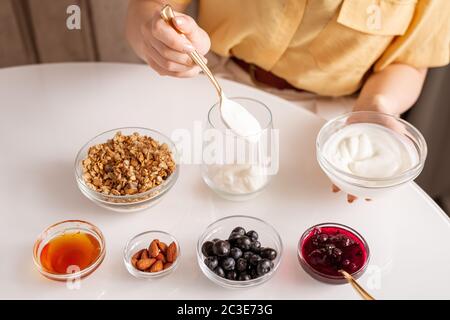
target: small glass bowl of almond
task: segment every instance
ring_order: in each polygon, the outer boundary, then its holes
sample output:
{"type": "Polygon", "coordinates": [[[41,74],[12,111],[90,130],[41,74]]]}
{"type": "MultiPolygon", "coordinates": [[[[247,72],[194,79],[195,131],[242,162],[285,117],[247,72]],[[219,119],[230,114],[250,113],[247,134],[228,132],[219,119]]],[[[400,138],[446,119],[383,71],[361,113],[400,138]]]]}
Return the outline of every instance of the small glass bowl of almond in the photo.
{"type": "Polygon", "coordinates": [[[127,127],[110,130],[98,135],[86,143],[77,154],[75,162],[75,176],[80,191],[89,199],[100,206],[114,211],[125,212],[132,212],[146,209],[157,203],[174,185],[179,175],[178,155],[175,145],[170,138],[155,130],[136,127],[127,127]]]}
{"type": "Polygon", "coordinates": [[[175,237],[168,233],[163,231],[152,230],[141,233],[130,239],[125,246],[123,258],[125,266],[130,274],[137,278],[150,279],[161,278],[171,273],[177,268],[180,256],[180,249],[179,244],[175,237]]]}

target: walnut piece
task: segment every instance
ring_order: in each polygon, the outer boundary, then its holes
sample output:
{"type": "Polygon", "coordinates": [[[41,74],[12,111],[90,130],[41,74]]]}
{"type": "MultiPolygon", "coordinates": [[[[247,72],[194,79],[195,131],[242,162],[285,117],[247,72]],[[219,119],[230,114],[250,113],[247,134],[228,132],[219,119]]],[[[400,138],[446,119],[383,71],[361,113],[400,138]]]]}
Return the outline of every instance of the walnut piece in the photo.
{"type": "Polygon", "coordinates": [[[175,171],[176,165],[173,159],[172,154],[167,144],[162,144],[150,137],[142,135],[136,132],[131,135],[123,135],[119,130],[112,139],[109,139],[106,143],[98,144],[90,147],[86,159],[82,160],[83,174],[83,178],[86,184],[92,189],[103,194],[120,196],[137,194],[145,192],[161,184],[175,171]]]}

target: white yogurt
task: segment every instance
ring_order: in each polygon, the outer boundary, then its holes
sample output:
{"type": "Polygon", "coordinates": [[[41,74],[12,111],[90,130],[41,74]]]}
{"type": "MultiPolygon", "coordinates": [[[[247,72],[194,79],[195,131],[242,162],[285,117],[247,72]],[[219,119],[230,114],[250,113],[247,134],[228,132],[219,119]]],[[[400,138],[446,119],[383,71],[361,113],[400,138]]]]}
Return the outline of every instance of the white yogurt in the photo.
{"type": "Polygon", "coordinates": [[[227,98],[222,94],[221,104],[220,109],[221,115],[224,122],[236,135],[244,137],[253,142],[257,142],[258,138],[258,134],[262,131],[261,126],[258,120],[245,108],[236,102],[227,98]]]}
{"type": "Polygon", "coordinates": [[[225,165],[212,165],[208,167],[208,176],[211,181],[219,190],[234,194],[245,194],[257,191],[264,187],[268,181],[268,177],[264,168],[256,165],[246,164],[227,164],[225,165]]]}
{"type": "MultiPolygon", "coordinates": [[[[268,178],[263,167],[253,164],[219,164],[208,166],[207,172],[208,178],[214,185],[219,190],[232,194],[246,194],[254,192],[262,188],[268,182],[268,178]]],[[[236,135],[244,138],[248,142],[255,145],[260,139],[260,134],[262,130],[260,123],[249,111],[238,103],[225,97],[225,95],[222,95],[220,110],[222,119],[226,126],[233,131],[236,135]]]]}
{"type": "Polygon", "coordinates": [[[402,173],[416,165],[419,161],[417,151],[412,142],[405,137],[392,130],[377,124],[361,123],[357,123],[348,125],[331,135],[325,143],[322,150],[325,158],[336,167],[343,171],[357,176],[363,178],[390,178],[402,173]]]}

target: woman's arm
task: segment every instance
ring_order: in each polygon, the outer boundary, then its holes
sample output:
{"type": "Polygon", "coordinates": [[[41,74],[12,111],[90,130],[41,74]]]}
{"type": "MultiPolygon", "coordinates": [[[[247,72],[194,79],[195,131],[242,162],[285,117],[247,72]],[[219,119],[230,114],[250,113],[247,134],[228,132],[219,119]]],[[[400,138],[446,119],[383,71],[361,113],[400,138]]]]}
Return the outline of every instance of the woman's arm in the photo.
{"type": "Polygon", "coordinates": [[[378,111],[391,114],[399,115],[409,109],[417,100],[421,92],[427,71],[426,67],[421,70],[405,64],[392,64],[379,72],[373,73],[367,80],[364,85],[354,107],[354,111],[361,111],[365,110],[374,111],[378,111]]]}
{"type": "Polygon", "coordinates": [[[185,10],[187,6],[179,3],[187,3],[187,1],[174,0],[170,1],[156,0],[130,0],[129,2],[126,26],[126,31],[128,40],[131,46],[138,56],[145,61],[157,72],[161,75],[168,75],[180,77],[187,77],[196,75],[200,70],[189,57],[187,53],[196,49],[201,55],[205,54],[209,51],[210,43],[209,37],[205,31],[201,29],[191,17],[179,12],[185,10]],[[187,39],[178,34],[175,30],[162,20],[160,16],[160,11],[165,3],[169,4],[177,11],[174,21],[178,29],[182,30],[187,39]]]}

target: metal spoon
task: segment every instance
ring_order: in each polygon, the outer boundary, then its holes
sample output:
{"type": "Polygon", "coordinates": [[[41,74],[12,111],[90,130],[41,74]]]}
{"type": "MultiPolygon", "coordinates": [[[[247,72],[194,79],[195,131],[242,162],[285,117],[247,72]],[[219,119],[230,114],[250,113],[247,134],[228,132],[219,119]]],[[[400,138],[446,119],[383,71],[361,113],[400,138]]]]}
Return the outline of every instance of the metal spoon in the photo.
{"type": "Polygon", "coordinates": [[[376,300],[361,286],[360,286],[358,282],[347,272],[343,270],[339,270],[339,271],[352,286],[358,293],[363,299],[368,300],[376,300]]]}

